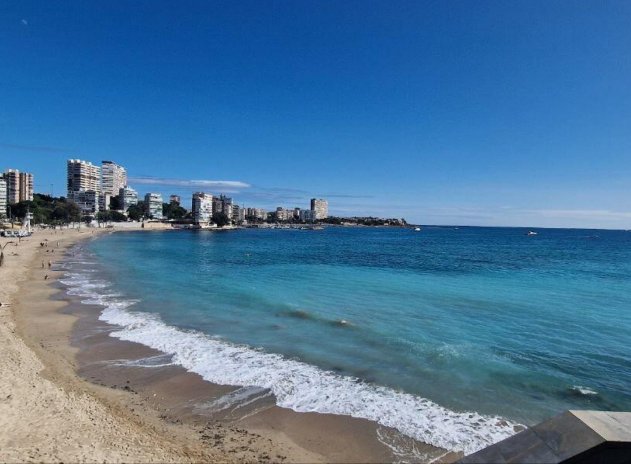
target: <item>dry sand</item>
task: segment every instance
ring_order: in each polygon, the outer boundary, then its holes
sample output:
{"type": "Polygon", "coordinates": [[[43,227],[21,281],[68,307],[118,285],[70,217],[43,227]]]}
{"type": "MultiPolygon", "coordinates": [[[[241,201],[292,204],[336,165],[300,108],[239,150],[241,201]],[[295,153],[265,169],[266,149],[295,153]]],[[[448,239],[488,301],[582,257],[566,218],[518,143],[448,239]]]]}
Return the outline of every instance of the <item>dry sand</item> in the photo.
{"type": "Polygon", "coordinates": [[[121,461],[152,462],[200,460],[204,456],[196,449],[183,449],[180,445],[168,441],[156,431],[129,421],[86,392],[78,385],[62,385],[45,377],[44,364],[17,334],[14,313],[19,307],[20,295],[37,286],[35,281],[29,284],[28,279],[44,280],[44,276],[52,274],[48,269],[48,261],[62,257],[62,248],[92,235],[90,231],[67,230],[63,232],[41,231],[15,245],[6,243],[17,239],[0,238],[0,245],[4,247],[4,263],[0,270],[0,387],[0,462],[30,461],[85,462],[121,461]],[[49,247],[40,247],[39,242],[49,239],[49,247]],[[44,262],[44,269],[37,263],[44,262]]]}

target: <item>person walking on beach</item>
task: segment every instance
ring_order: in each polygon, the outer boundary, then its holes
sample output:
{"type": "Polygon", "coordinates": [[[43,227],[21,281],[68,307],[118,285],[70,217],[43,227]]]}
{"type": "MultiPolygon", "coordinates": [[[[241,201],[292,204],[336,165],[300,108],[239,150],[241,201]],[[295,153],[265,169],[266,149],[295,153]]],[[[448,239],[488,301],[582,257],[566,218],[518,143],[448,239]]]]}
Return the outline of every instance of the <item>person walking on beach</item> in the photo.
{"type": "Polygon", "coordinates": [[[48,268],[50,269],[52,265],[51,261],[49,259],[48,264],[48,268]]]}
{"type": "Polygon", "coordinates": [[[41,267],[42,269],[45,268],[44,260],[43,262],[42,260],[41,267]]]}

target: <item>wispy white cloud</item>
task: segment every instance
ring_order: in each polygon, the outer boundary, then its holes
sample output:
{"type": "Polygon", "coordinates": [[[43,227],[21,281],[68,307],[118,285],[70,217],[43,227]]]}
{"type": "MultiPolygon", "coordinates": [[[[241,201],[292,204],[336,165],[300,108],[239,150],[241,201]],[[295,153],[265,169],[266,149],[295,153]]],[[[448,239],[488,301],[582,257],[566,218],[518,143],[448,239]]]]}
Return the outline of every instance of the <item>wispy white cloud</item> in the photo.
{"type": "Polygon", "coordinates": [[[240,189],[247,189],[251,187],[251,185],[245,182],[240,181],[222,180],[208,180],[202,179],[198,180],[194,179],[190,180],[184,179],[178,179],[155,177],[129,177],[129,183],[132,184],[166,186],[182,187],[196,189],[209,189],[238,191],[240,189]]]}

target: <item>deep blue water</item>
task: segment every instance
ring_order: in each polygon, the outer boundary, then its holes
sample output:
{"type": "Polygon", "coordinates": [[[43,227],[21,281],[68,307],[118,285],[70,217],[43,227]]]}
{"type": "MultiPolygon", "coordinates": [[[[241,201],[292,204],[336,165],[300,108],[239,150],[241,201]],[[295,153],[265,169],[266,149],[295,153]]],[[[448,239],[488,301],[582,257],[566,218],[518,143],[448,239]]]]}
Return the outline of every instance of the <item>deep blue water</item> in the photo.
{"type": "MultiPolygon", "coordinates": [[[[631,231],[538,229],[538,236],[526,236],[526,229],[506,228],[426,227],[420,232],[395,228],[329,228],[323,231],[277,230],[242,230],[231,232],[191,232],[116,233],[93,241],[88,248],[97,258],[100,274],[114,301],[134,301],[117,308],[133,314],[155,313],[164,324],[223,344],[210,349],[196,345],[193,362],[190,346],[170,345],[165,350],[179,351],[191,370],[208,370],[209,380],[240,384],[274,382],[284,385],[278,397],[298,391],[311,402],[287,398],[286,405],[298,410],[321,410],[317,390],[338,380],[312,381],[313,372],[302,375],[300,382],[271,371],[273,362],[299,361],[280,370],[291,371],[304,364],[363,385],[412,395],[456,412],[470,411],[529,424],[569,408],[631,410],[631,231]],[[247,350],[247,362],[238,354],[224,352],[222,346],[237,346],[247,350]],[[255,354],[272,353],[282,357],[257,360],[255,354]],[[269,371],[248,377],[256,364],[269,371]],[[230,360],[231,372],[220,368],[230,360]],[[226,355],[219,367],[212,363],[226,355]]],[[[375,407],[371,392],[351,392],[343,405],[326,406],[349,414],[356,410],[352,397],[362,396],[375,407]]],[[[160,336],[156,328],[146,327],[127,338],[151,344],[160,336]]],[[[424,427],[410,418],[400,429],[409,434],[412,427],[424,427]]],[[[137,321],[111,320],[132,328],[137,321]]]]}

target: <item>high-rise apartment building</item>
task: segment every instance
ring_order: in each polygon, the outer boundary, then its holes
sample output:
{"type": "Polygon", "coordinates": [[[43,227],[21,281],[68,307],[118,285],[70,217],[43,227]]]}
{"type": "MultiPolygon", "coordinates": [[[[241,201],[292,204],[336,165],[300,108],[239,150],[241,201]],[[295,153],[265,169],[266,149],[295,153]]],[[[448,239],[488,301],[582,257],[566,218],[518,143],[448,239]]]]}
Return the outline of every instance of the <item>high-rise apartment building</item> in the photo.
{"type": "Polygon", "coordinates": [[[233,204],[230,218],[234,224],[239,224],[240,220],[240,216],[242,208],[237,204],[233,204]]]}
{"type": "Polygon", "coordinates": [[[72,192],[72,196],[67,197],[75,202],[81,210],[82,214],[87,216],[91,216],[99,212],[99,205],[100,197],[98,193],[93,190],[82,191],[78,191],[72,192]]]}
{"type": "Polygon", "coordinates": [[[222,213],[226,215],[230,219],[232,219],[233,213],[233,199],[224,195],[220,195],[219,197],[213,197],[213,213],[222,213]]]}
{"type": "Polygon", "coordinates": [[[145,203],[146,211],[147,215],[154,219],[158,219],[159,220],[163,219],[163,200],[161,194],[157,193],[147,193],[145,196],[145,203]]]}
{"type": "Polygon", "coordinates": [[[7,216],[7,184],[4,178],[0,177],[0,218],[3,218],[7,216]]]}
{"type": "Polygon", "coordinates": [[[202,192],[195,192],[192,197],[192,213],[193,219],[196,224],[208,224],[211,222],[213,213],[213,195],[202,192]]]}
{"type": "Polygon", "coordinates": [[[8,205],[14,204],[19,202],[20,193],[19,184],[19,171],[14,169],[7,169],[3,175],[3,177],[6,183],[6,187],[7,191],[6,196],[8,205]]]}
{"type": "Polygon", "coordinates": [[[15,204],[22,201],[33,201],[33,175],[29,173],[21,172],[15,169],[8,169],[2,176],[6,184],[6,191],[5,200],[8,205],[15,204]]]}
{"type": "Polygon", "coordinates": [[[240,207],[238,211],[238,218],[237,223],[242,224],[246,222],[246,211],[247,209],[243,207],[240,207]]]}
{"type": "Polygon", "coordinates": [[[68,199],[74,201],[81,209],[84,214],[96,214],[99,210],[99,197],[101,190],[101,169],[89,162],[76,159],[71,159],[67,161],[67,193],[68,199]]]}
{"type": "Polygon", "coordinates": [[[300,217],[300,221],[305,222],[313,222],[315,219],[315,211],[309,210],[302,210],[301,209],[299,219],[300,217]]]}
{"type": "Polygon", "coordinates": [[[33,176],[31,173],[19,172],[19,201],[33,201],[33,193],[34,185],[33,176]]]}
{"type": "Polygon", "coordinates": [[[312,211],[314,211],[316,220],[320,219],[324,219],[328,217],[328,202],[323,199],[317,199],[313,198],[310,205],[312,211]]]}
{"type": "Polygon", "coordinates": [[[70,159],[67,163],[67,185],[68,197],[71,197],[72,192],[89,191],[95,191],[97,194],[101,192],[100,186],[101,182],[101,169],[89,162],[76,159],[70,159]]]}
{"type": "Polygon", "coordinates": [[[127,211],[131,205],[138,205],[138,196],[137,191],[130,187],[119,188],[119,199],[121,207],[123,211],[127,211]]]}
{"type": "Polygon", "coordinates": [[[254,221],[261,221],[266,220],[267,216],[267,211],[263,209],[259,208],[245,208],[245,215],[246,219],[254,221]]]}
{"type": "Polygon", "coordinates": [[[102,161],[101,172],[101,193],[102,197],[101,201],[107,211],[109,208],[110,198],[118,195],[121,188],[127,187],[127,173],[125,168],[111,161],[102,161]]]}
{"type": "Polygon", "coordinates": [[[293,209],[287,209],[280,207],[278,207],[275,212],[275,216],[277,221],[281,222],[285,222],[290,220],[293,219],[294,211],[293,209]]]}
{"type": "Polygon", "coordinates": [[[19,202],[19,171],[12,169],[8,169],[4,172],[3,177],[6,183],[7,194],[6,195],[8,205],[14,204],[19,202]]]}

